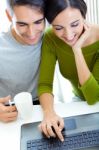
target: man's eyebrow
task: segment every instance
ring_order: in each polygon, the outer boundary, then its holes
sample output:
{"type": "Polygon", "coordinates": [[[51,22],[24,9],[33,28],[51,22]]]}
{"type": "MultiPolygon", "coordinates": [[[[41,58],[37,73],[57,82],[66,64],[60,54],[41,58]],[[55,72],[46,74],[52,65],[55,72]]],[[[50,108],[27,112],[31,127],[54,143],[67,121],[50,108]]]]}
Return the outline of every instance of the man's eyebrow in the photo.
{"type": "Polygon", "coordinates": [[[18,24],[27,25],[29,24],[21,21],[18,21],[16,23],[18,24]]]}
{"type": "Polygon", "coordinates": [[[45,20],[44,19],[44,17],[40,19],[33,22],[34,23],[41,21],[45,20]]]}
{"type": "MultiPolygon", "coordinates": [[[[15,22],[18,24],[27,25],[28,25],[28,23],[20,21],[15,22]]],[[[34,23],[44,20],[44,17],[40,19],[33,22],[34,23]]]]}

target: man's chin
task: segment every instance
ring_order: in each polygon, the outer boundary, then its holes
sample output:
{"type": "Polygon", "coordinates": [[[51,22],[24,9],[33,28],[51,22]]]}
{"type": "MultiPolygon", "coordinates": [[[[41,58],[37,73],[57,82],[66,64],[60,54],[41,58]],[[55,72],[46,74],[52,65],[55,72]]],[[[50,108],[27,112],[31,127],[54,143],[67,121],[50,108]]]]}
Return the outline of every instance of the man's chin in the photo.
{"type": "Polygon", "coordinates": [[[38,43],[38,40],[33,41],[35,40],[27,40],[23,42],[28,45],[34,45],[38,43]]]}

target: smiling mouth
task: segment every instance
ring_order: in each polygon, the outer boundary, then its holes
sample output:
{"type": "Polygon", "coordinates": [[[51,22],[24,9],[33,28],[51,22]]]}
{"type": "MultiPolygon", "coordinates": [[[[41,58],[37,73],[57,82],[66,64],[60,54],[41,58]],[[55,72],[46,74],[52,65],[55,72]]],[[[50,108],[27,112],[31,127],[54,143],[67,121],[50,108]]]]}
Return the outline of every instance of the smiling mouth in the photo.
{"type": "Polygon", "coordinates": [[[34,38],[28,38],[30,41],[31,39],[31,41],[36,39],[36,37],[34,38]]]}
{"type": "Polygon", "coordinates": [[[64,38],[66,42],[71,43],[75,40],[76,35],[75,34],[73,38],[69,40],[65,37],[64,38]]]}
{"type": "Polygon", "coordinates": [[[39,39],[40,34],[36,35],[35,37],[31,37],[27,36],[25,38],[31,41],[35,41],[38,37],[39,39]]]}
{"type": "Polygon", "coordinates": [[[32,37],[25,36],[24,38],[27,40],[31,41],[35,41],[38,37],[38,36],[32,38],[32,37]]]}

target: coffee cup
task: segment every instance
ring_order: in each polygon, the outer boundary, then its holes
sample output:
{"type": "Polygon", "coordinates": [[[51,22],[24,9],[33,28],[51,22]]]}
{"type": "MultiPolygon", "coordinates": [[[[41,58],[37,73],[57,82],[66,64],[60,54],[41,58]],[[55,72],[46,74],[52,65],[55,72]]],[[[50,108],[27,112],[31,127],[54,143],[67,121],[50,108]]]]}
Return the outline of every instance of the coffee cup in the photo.
{"type": "Polygon", "coordinates": [[[15,105],[17,109],[18,113],[18,117],[23,118],[21,119],[27,120],[32,118],[33,109],[32,96],[29,92],[20,92],[22,93],[18,93],[14,98],[15,105]]]}

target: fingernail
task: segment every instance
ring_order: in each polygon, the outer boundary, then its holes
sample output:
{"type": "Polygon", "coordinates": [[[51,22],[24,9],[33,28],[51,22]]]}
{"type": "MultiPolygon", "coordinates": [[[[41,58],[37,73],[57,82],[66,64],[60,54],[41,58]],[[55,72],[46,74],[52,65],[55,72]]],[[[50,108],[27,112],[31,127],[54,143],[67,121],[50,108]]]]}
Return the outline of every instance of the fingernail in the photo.
{"type": "Polygon", "coordinates": [[[62,137],[61,141],[64,142],[64,139],[62,137]]]}
{"type": "Polygon", "coordinates": [[[60,127],[59,131],[61,132],[62,130],[60,127]]]}

